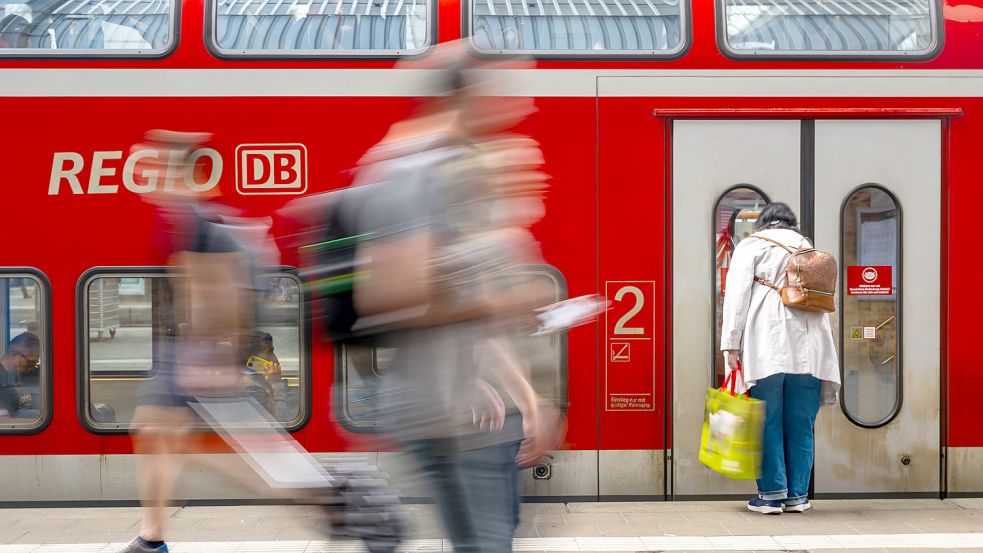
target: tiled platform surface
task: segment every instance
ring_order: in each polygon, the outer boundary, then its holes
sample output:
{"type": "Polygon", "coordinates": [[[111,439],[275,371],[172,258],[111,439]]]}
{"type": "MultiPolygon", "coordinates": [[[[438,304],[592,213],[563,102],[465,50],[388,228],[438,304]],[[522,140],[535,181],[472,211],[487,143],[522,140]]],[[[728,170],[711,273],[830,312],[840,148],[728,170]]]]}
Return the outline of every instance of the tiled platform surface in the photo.
{"type": "MultiPolygon", "coordinates": [[[[814,501],[814,509],[805,513],[768,516],[747,512],[741,502],[689,502],[524,504],[522,522],[515,544],[515,551],[761,551],[812,552],[846,550],[855,552],[880,551],[983,551],[983,499],[945,500],[842,500],[814,501]]],[[[168,521],[168,537],[174,553],[201,551],[215,553],[246,551],[306,552],[363,551],[360,543],[327,540],[319,511],[309,506],[240,506],[171,508],[168,521]]],[[[83,552],[112,552],[134,536],[139,527],[140,510],[132,507],[99,508],[34,508],[0,509],[0,553],[83,552]]],[[[406,551],[450,551],[432,505],[409,505],[412,526],[408,541],[401,548],[406,551]]]]}

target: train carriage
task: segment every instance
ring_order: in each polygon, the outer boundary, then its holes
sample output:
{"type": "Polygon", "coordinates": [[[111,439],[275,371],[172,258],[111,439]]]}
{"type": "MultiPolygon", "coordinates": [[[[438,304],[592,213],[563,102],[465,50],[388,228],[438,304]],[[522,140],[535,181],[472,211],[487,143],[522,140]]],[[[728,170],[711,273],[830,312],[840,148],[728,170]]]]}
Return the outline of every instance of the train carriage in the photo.
{"type": "MultiPolygon", "coordinates": [[[[4,116],[2,154],[5,239],[0,261],[0,345],[29,330],[42,338],[36,408],[0,422],[0,502],[136,500],[135,459],[128,433],[138,384],[155,377],[152,360],[166,312],[164,261],[152,246],[154,221],[140,194],[177,184],[133,176],[148,151],[129,151],[150,128],[214,132],[213,140],[194,154],[202,169],[192,186],[223,191],[224,201],[252,218],[274,215],[288,200],[346,185],[346,171],[397,120],[411,111],[428,72],[398,62],[425,55],[436,43],[466,38],[476,56],[520,54],[537,59],[534,68],[498,69],[509,85],[500,95],[534,97],[539,111],[518,129],[540,141],[552,180],[545,219],[534,228],[548,264],[527,271],[553,288],[557,299],[598,292],[614,303],[598,323],[541,341],[539,390],[567,405],[569,433],[550,463],[523,474],[525,496],[573,499],[681,499],[750,494],[754,484],[727,480],[699,465],[697,452],[705,389],[720,381],[719,332],[727,251],[746,235],[765,201],[785,201],[798,211],[804,232],[839,259],[838,311],[830,317],[839,350],[843,384],[839,404],[822,410],[817,425],[816,497],[983,495],[983,412],[978,407],[978,302],[970,294],[983,263],[977,253],[979,148],[983,145],[983,3],[979,0],[499,0],[0,0],[0,104],[4,116]]],[[[307,321],[295,255],[285,248],[282,269],[269,271],[259,322],[272,339],[285,377],[271,403],[276,415],[308,449],[320,455],[368,454],[398,473],[401,461],[375,433],[370,401],[373,373],[386,370],[387,352],[332,348],[307,321]]],[[[206,473],[194,473],[181,494],[193,500],[243,499],[249,492],[206,473]]],[[[291,230],[276,223],[271,230],[284,245],[291,230]]]]}

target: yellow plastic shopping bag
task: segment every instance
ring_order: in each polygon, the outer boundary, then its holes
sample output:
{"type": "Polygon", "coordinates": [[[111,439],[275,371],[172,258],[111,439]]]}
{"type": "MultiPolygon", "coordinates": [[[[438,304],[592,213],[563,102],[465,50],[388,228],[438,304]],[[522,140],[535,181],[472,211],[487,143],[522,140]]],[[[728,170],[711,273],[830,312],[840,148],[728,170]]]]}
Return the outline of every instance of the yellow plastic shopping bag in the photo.
{"type": "Polygon", "coordinates": [[[713,470],[732,479],[756,479],[760,473],[762,433],[765,414],[765,402],[742,395],[734,394],[734,388],[741,369],[739,367],[730,373],[721,388],[709,388],[706,395],[706,405],[699,458],[701,463],[713,470]]]}

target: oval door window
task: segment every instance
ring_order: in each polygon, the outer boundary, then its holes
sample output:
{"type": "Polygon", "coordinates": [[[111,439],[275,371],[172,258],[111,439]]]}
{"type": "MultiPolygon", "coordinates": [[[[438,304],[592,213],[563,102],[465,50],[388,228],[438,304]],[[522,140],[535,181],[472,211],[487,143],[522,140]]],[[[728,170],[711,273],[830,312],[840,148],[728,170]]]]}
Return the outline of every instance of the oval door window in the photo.
{"type": "Polygon", "coordinates": [[[722,311],[723,299],[726,292],[724,284],[732,253],[737,244],[752,233],[760,211],[769,200],[765,194],[755,187],[747,184],[741,184],[731,188],[717,200],[713,213],[714,245],[714,293],[714,338],[712,386],[722,386],[724,375],[724,364],[720,349],[720,338],[722,323],[722,311]]]}
{"type": "Polygon", "coordinates": [[[902,386],[900,337],[901,321],[901,208],[896,198],[885,188],[878,185],[864,185],[850,194],[843,206],[841,214],[841,353],[842,389],[841,398],[843,411],[852,422],[862,427],[875,427],[887,424],[900,409],[902,386]]]}

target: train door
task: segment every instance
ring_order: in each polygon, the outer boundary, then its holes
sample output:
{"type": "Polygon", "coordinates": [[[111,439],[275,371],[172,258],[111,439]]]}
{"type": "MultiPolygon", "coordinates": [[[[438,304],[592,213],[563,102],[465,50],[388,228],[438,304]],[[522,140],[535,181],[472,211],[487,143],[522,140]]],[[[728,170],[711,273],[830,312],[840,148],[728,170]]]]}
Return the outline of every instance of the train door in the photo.
{"type": "Polygon", "coordinates": [[[832,120],[815,122],[815,200],[816,242],[839,255],[841,271],[838,313],[830,318],[839,349],[843,383],[837,407],[821,410],[816,429],[815,489],[817,496],[865,493],[939,494],[940,488],[940,418],[941,130],[940,120],[832,120]]]}
{"type": "Polygon", "coordinates": [[[800,125],[798,121],[735,121],[701,120],[673,122],[672,156],[672,446],[669,487],[674,498],[750,493],[754,488],[753,483],[729,480],[703,467],[698,461],[699,441],[704,409],[704,398],[707,387],[718,383],[724,368],[715,343],[719,336],[722,275],[726,275],[727,257],[735,245],[751,231],[757,213],[768,200],[782,200],[792,205],[799,204],[800,156],[800,125]]]}
{"type": "Polygon", "coordinates": [[[751,232],[760,208],[769,200],[782,201],[796,208],[804,233],[815,236],[817,246],[836,254],[841,270],[838,313],[829,317],[840,354],[843,385],[839,404],[822,409],[817,425],[815,490],[817,495],[893,493],[939,493],[940,322],[941,130],[939,121],[680,120],[673,122],[672,165],[672,442],[669,487],[674,498],[754,493],[754,483],[729,480],[699,465],[698,452],[705,389],[720,382],[724,366],[718,351],[721,307],[726,291],[722,285],[732,249],[751,232]],[[915,289],[904,288],[905,282],[918,282],[915,289]]]}

